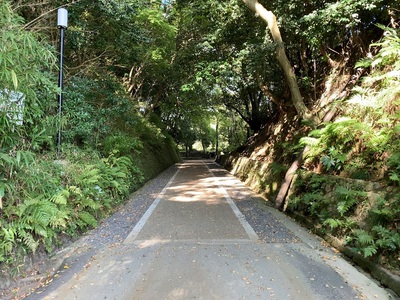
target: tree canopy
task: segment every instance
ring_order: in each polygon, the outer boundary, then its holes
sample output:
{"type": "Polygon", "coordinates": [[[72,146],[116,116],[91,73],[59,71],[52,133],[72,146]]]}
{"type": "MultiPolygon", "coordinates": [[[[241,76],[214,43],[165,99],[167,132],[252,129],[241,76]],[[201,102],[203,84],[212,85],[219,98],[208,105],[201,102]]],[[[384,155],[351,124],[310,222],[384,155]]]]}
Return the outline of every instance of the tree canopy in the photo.
{"type": "Polygon", "coordinates": [[[314,110],[326,90],[324,78],[334,71],[343,72],[369,51],[368,44],[381,38],[382,32],[375,24],[389,25],[396,20],[396,1],[373,0],[307,1],[229,1],[222,3],[210,1],[98,1],[94,3],[87,0],[45,3],[20,0],[10,2],[14,10],[25,19],[25,29],[47,35],[50,44],[57,48],[57,29],[48,25],[55,20],[55,9],[60,5],[65,5],[69,10],[69,24],[66,45],[66,61],[67,81],[77,76],[87,76],[101,81],[106,73],[123,83],[133,101],[145,115],[156,114],[173,136],[178,137],[180,128],[191,119],[190,115],[207,115],[210,108],[221,107],[228,112],[232,112],[243,120],[245,131],[257,132],[262,127],[288,114],[304,120],[321,118],[314,110]]]}

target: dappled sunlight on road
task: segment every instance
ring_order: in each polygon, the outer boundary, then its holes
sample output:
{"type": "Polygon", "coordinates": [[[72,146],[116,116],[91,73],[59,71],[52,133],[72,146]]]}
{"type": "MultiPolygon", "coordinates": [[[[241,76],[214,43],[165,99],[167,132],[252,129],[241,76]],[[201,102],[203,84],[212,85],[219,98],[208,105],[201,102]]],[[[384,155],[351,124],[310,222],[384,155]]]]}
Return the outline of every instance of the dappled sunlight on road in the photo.
{"type": "Polygon", "coordinates": [[[189,188],[191,187],[188,185],[178,185],[180,186],[176,186],[168,187],[167,190],[170,191],[178,190],[182,189],[189,188]]]}
{"type": "Polygon", "coordinates": [[[204,202],[208,205],[212,205],[219,204],[223,201],[223,197],[215,192],[215,187],[208,187],[198,190],[194,190],[189,187],[183,187],[179,188],[175,188],[173,193],[171,195],[166,201],[183,202],[204,202]]]}
{"type": "MultiPolygon", "coordinates": [[[[206,193],[204,192],[184,192],[184,193],[178,196],[172,197],[169,199],[168,200],[168,201],[187,202],[195,202],[202,201],[209,202],[209,198],[208,198],[206,193]]],[[[217,201],[213,201],[212,200],[213,204],[217,204],[219,202],[217,201]]]]}

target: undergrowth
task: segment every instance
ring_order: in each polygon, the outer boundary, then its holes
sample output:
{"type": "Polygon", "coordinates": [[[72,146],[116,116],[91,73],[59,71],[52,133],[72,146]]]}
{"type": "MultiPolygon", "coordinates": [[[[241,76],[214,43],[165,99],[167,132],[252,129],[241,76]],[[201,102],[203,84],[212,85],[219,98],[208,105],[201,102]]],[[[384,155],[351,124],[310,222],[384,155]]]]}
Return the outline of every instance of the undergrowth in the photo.
{"type": "Polygon", "coordinates": [[[25,255],[35,251],[42,246],[49,252],[60,242],[60,238],[64,235],[75,237],[88,229],[97,225],[98,220],[105,217],[127,198],[128,194],[142,182],[143,178],[139,169],[135,167],[131,159],[125,156],[116,157],[112,154],[104,158],[92,151],[88,152],[72,146],[66,153],[68,160],[56,161],[51,157],[26,152],[15,154],[2,154],[2,162],[1,166],[6,175],[0,184],[2,193],[3,208],[0,212],[1,229],[0,234],[0,262],[10,266],[15,266],[25,255]]]}
{"type": "Polygon", "coordinates": [[[300,212],[319,225],[323,232],[332,234],[343,240],[345,244],[364,257],[378,262],[393,270],[400,270],[400,199],[399,195],[400,177],[400,126],[399,122],[400,92],[400,37],[397,29],[380,26],[385,32],[381,41],[371,45],[371,55],[356,64],[356,68],[365,68],[369,71],[357,87],[353,88],[352,95],[347,99],[341,99],[336,105],[340,105],[340,117],[310,132],[308,136],[302,139],[301,143],[308,146],[310,150],[305,159],[305,168],[314,169],[320,164],[322,174],[300,174],[295,187],[296,193],[289,203],[289,209],[300,212]],[[365,184],[360,186],[356,179],[378,181],[381,188],[381,197],[373,197],[365,191],[365,184]],[[348,178],[350,180],[335,180],[333,175],[348,178]]]}

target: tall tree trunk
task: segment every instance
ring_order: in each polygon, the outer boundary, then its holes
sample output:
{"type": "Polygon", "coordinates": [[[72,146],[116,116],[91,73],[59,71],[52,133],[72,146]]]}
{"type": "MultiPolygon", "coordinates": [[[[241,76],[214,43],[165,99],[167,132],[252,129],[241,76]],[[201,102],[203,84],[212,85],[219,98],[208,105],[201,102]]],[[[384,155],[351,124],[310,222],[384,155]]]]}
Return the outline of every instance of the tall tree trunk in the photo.
{"type": "Polygon", "coordinates": [[[272,12],[267,10],[263,5],[258,2],[258,0],[242,0],[247,6],[251,10],[265,22],[269,28],[272,37],[274,41],[277,45],[277,59],[281,66],[284,72],[285,77],[290,89],[293,104],[296,110],[298,115],[304,120],[309,120],[314,123],[318,123],[317,117],[312,115],[310,111],[305,105],[302,98],[298,85],[297,80],[292,67],[286,55],[281,34],[279,28],[277,24],[276,17],[272,12]]]}

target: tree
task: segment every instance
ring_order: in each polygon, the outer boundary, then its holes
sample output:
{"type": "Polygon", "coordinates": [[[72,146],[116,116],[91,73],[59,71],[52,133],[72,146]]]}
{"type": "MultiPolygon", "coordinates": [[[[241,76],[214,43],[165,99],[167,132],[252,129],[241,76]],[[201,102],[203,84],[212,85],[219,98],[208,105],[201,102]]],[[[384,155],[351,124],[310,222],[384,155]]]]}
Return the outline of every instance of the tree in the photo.
{"type": "Polygon", "coordinates": [[[287,57],[285,52],[284,45],[281,35],[277,22],[276,17],[271,11],[269,11],[261,4],[256,0],[243,0],[243,2],[267,24],[271,35],[273,40],[276,44],[276,56],[284,72],[286,80],[290,88],[293,105],[294,105],[299,116],[304,120],[309,120],[315,122],[314,118],[311,113],[309,109],[304,104],[300,90],[297,81],[296,76],[293,71],[292,67],[287,57]]]}
{"type": "Polygon", "coordinates": [[[262,25],[253,26],[254,30],[249,32],[248,27],[254,25],[251,14],[246,9],[232,1],[227,5],[212,1],[186,1],[177,6],[180,17],[176,61],[176,69],[184,74],[182,85],[185,90],[202,91],[203,96],[199,100],[207,106],[218,106],[223,105],[228,110],[234,111],[246,122],[253,132],[257,132],[264,124],[269,122],[277,107],[282,108],[285,102],[284,89],[281,83],[282,77],[274,60],[270,59],[273,48],[270,40],[265,38],[262,25]],[[272,101],[279,105],[271,105],[272,101]]]}
{"type": "Polygon", "coordinates": [[[142,41],[135,46],[137,53],[137,57],[130,69],[129,74],[126,78],[126,82],[129,92],[135,100],[139,101],[145,106],[147,111],[152,111],[156,110],[161,100],[165,97],[171,79],[172,65],[175,55],[176,27],[172,24],[165,13],[159,7],[152,6],[140,10],[138,15],[133,18],[140,29],[143,35],[142,41]]]}

